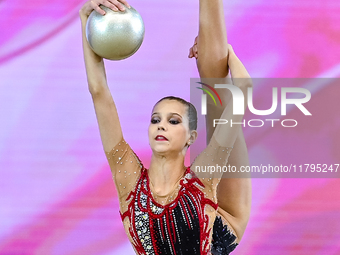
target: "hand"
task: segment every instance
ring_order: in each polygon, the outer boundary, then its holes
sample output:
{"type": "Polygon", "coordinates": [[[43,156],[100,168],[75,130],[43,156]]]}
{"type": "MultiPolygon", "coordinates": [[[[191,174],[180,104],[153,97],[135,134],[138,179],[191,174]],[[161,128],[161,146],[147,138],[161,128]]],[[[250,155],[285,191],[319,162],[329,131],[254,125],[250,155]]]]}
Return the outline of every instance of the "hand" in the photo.
{"type": "Polygon", "coordinates": [[[128,4],[126,0],[89,0],[84,4],[79,12],[81,16],[82,15],[89,16],[92,11],[94,10],[100,14],[103,15],[105,15],[105,11],[98,6],[101,5],[108,7],[114,11],[124,11],[125,9],[124,5],[128,7],[129,8],[131,8],[129,4],[128,4]]]}
{"type": "Polygon", "coordinates": [[[197,41],[198,37],[196,37],[194,43],[194,45],[189,49],[189,53],[188,57],[191,58],[195,57],[197,60],[198,56],[198,52],[197,41]]]}

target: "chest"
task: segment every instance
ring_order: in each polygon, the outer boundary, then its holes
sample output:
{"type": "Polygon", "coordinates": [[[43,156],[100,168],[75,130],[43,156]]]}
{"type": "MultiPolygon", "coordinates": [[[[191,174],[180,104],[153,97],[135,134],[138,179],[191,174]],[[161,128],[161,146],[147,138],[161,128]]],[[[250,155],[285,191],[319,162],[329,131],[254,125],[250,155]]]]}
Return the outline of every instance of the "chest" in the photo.
{"type": "Polygon", "coordinates": [[[161,205],[154,200],[149,187],[149,181],[146,173],[143,173],[140,178],[134,191],[130,193],[128,211],[122,215],[122,221],[127,217],[130,223],[128,229],[129,235],[133,245],[138,254],[209,254],[210,248],[210,242],[212,229],[211,220],[216,214],[217,205],[205,197],[201,189],[203,184],[197,179],[193,178],[183,179],[181,182],[181,186],[175,199],[170,203],[166,205],[161,205]]]}

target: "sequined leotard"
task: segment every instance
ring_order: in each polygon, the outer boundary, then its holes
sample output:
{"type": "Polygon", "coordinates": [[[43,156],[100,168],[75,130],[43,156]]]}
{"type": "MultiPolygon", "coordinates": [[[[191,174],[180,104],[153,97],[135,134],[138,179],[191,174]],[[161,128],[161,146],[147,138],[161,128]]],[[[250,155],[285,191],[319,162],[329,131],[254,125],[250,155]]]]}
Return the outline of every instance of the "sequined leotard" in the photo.
{"type": "Polygon", "coordinates": [[[123,140],[114,148],[106,154],[111,169],[118,193],[120,202],[120,214],[128,237],[136,253],[140,255],[162,254],[171,255],[188,254],[192,255],[197,254],[207,255],[212,254],[229,254],[237,245],[235,236],[230,228],[222,225],[227,223],[224,217],[220,218],[217,209],[221,210],[218,206],[216,196],[216,189],[220,179],[220,175],[211,176],[215,178],[198,178],[192,170],[197,166],[210,165],[210,163],[226,165],[231,148],[221,147],[213,137],[208,147],[197,157],[192,166],[187,168],[175,191],[166,202],[159,199],[150,188],[150,182],[147,170],[127,143],[123,140]]]}

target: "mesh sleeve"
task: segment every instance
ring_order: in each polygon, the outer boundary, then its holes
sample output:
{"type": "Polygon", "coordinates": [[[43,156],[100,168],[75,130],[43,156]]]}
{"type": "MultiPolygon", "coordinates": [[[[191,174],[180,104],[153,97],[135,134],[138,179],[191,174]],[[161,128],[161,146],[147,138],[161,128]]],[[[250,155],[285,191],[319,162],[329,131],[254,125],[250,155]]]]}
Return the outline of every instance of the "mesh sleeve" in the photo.
{"type": "Polygon", "coordinates": [[[120,201],[124,201],[127,196],[133,189],[140,175],[142,167],[143,167],[140,161],[127,142],[123,139],[109,152],[105,152],[106,156],[109,163],[112,174],[120,200],[120,201]]]}
{"type": "Polygon", "coordinates": [[[220,145],[217,141],[213,135],[210,142],[204,151],[200,153],[198,157],[194,161],[191,168],[202,182],[205,186],[203,190],[207,198],[211,199],[212,201],[217,202],[216,194],[217,186],[219,183],[224,171],[226,171],[229,156],[233,147],[224,147],[220,145]]]}

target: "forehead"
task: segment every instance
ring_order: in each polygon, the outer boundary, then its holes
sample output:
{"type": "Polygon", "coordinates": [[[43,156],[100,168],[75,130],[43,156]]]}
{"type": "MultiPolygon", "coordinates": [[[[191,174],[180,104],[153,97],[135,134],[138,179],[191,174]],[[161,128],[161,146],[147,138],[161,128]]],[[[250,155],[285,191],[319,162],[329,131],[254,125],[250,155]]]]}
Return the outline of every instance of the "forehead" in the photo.
{"type": "Polygon", "coordinates": [[[155,105],[155,106],[152,113],[158,112],[159,113],[167,114],[168,113],[176,113],[181,115],[182,116],[186,115],[187,113],[187,106],[182,103],[175,100],[172,100],[166,99],[155,105]]]}

